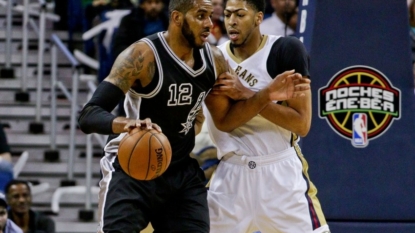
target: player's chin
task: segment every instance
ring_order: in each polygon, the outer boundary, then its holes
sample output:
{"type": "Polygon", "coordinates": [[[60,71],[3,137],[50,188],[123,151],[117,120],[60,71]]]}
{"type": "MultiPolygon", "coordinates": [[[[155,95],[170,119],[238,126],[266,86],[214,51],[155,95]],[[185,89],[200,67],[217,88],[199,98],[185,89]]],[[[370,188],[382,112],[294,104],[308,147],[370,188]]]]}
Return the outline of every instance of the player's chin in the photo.
{"type": "Polygon", "coordinates": [[[230,40],[230,44],[231,43],[233,47],[240,47],[241,45],[242,44],[237,41],[239,40],[230,40]]]}
{"type": "Polygon", "coordinates": [[[195,44],[195,48],[200,49],[204,47],[206,43],[207,42],[198,42],[196,43],[195,44]]]}

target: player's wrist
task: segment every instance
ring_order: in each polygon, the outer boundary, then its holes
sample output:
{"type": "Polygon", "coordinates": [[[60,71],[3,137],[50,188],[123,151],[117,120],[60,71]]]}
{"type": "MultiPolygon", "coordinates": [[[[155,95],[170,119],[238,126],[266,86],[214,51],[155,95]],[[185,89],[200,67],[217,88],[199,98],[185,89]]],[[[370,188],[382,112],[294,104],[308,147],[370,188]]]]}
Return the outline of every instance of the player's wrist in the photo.
{"type": "Polygon", "coordinates": [[[243,92],[243,97],[241,98],[245,99],[248,99],[255,95],[257,92],[256,92],[252,90],[247,88],[246,91],[243,92]]]}
{"type": "Polygon", "coordinates": [[[272,93],[271,89],[267,86],[267,87],[261,90],[254,95],[258,95],[261,100],[265,102],[271,102],[272,100],[272,93]]]}
{"type": "Polygon", "coordinates": [[[128,132],[129,131],[127,125],[131,124],[130,122],[134,120],[130,119],[129,119],[125,117],[117,117],[113,120],[112,125],[112,127],[113,133],[117,134],[119,133],[128,132]]]}

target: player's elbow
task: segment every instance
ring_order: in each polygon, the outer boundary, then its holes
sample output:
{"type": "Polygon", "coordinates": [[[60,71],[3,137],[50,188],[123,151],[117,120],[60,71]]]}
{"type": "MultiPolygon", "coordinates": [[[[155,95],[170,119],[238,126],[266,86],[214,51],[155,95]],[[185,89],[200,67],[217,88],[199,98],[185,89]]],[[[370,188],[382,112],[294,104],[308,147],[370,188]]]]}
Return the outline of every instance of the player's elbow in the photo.
{"type": "Polygon", "coordinates": [[[221,127],[223,128],[218,128],[219,130],[223,132],[228,133],[232,132],[233,130],[232,128],[228,128],[224,127],[226,128],[221,127]]]}
{"type": "Polygon", "coordinates": [[[78,118],[78,125],[80,129],[83,133],[88,134],[93,133],[88,126],[89,125],[88,121],[87,112],[88,111],[82,110],[78,118]]]}
{"type": "Polygon", "coordinates": [[[228,133],[232,132],[236,127],[235,127],[232,125],[228,123],[216,123],[215,125],[217,129],[223,132],[228,133]]]}
{"type": "Polygon", "coordinates": [[[302,124],[298,124],[298,126],[294,132],[295,133],[301,137],[306,137],[308,134],[310,130],[310,126],[311,126],[310,122],[305,122],[302,124]]]}
{"type": "Polygon", "coordinates": [[[299,135],[301,137],[306,137],[307,136],[309,131],[302,130],[304,131],[300,131],[296,134],[299,135]]]}

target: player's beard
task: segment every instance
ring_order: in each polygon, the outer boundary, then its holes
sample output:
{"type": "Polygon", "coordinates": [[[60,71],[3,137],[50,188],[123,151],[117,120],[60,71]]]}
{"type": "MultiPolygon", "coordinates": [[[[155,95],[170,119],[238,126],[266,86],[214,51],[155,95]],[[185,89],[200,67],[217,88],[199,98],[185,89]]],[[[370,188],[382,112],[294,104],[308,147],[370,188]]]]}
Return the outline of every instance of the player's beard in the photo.
{"type": "Polygon", "coordinates": [[[184,19],[184,22],[181,30],[183,35],[189,44],[192,48],[196,48],[198,49],[203,47],[203,45],[197,45],[196,42],[196,38],[191,29],[186,19],[184,19]]]}

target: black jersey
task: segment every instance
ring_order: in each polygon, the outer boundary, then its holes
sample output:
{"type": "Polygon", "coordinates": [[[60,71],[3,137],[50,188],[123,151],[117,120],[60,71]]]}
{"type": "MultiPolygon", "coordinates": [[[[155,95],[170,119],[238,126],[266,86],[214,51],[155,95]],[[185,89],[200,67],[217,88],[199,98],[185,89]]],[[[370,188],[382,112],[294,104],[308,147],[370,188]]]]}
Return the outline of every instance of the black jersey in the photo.
{"type": "MultiPolygon", "coordinates": [[[[172,164],[189,155],[193,148],[195,142],[194,121],[197,114],[201,109],[203,101],[214,84],[216,77],[213,55],[209,44],[200,49],[194,49],[194,54],[195,66],[191,68],[178,58],[170,48],[165,40],[162,32],[147,37],[140,40],[150,46],[154,53],[156,65],[156,72],[150,84],[145,87],[135,87],[127,92],[124,107],[127,118],[138,119],[150,118],[152,122],[158,124],[169,140],[172,148],[172,164]]],[[[123,133],[121,136],[111,141],[112,149],[117,148],[120,140],[124,135],[123,133]]],[[[110,147],[105,150],[109,151],[110,147]]]]}

